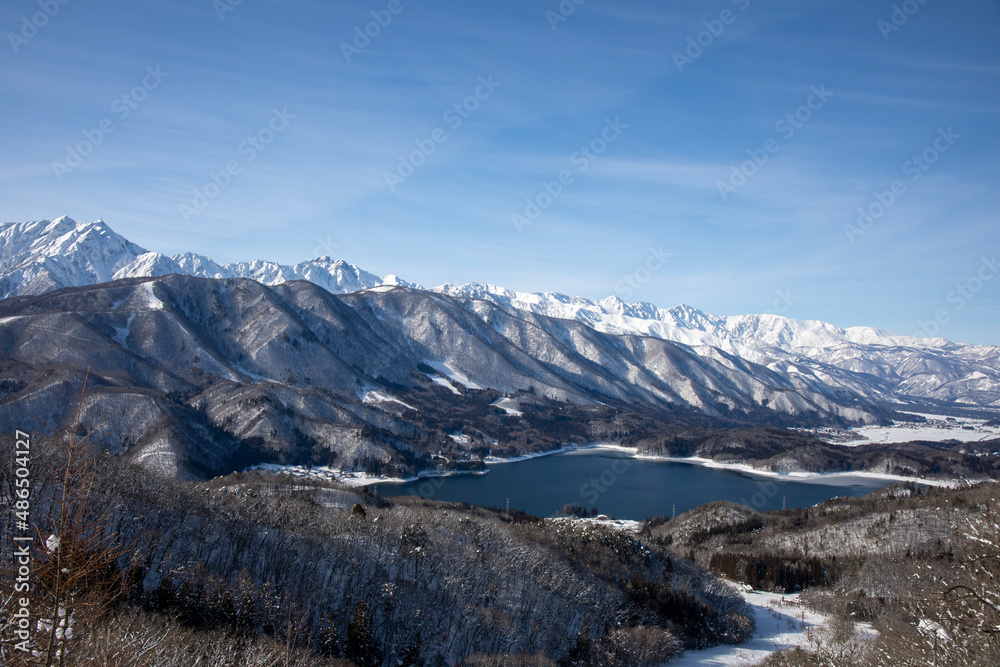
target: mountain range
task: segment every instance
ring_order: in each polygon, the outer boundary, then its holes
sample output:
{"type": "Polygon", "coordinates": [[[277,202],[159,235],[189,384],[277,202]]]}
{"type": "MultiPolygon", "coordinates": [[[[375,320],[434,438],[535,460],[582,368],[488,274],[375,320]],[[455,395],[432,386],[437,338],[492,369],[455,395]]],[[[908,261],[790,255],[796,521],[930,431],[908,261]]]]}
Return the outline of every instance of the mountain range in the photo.
{"type": "Polygon", "coordinates": [[[101,221],[83,225],[65,217],[56,220],[0,225],[0,366],[0,427],[23,428],[26,414],[50,425],[66,424],[65,408],[90,368],[84,422],[107,425],[110,446],[155,468],[182,476],[218,474],[251,462],[284,461],[359,466],[402,473],[474,455],[523,453],[618,432],[657,431],[651,424],[694,424],[706,418],[733,424],[815,425],[884,422],[894,411],[960,403],[985,408],[1000,406],[1000,348],[900,336],[866,327],[844,329],[772,315],[714,316],[683,305],[669,309],[611,298],[595,301],[558,294],[527,294],[481,284],[426,289],[393,276],[379,277],[340,260],[321,258],[291,266],[264,261],[221,265],[190,252],[172,257],[149,252],[117,234],[101,221]]]}
{"type": "MultiPolygon", "coordinates": [[[[1000,346],[956,344],[945,339],[902,336],[871,327],[840,328],[824,322],[795,320],[772,314],[716,316],[685,305],[664,309],[648,303],[627,303],[614,296],[596,301],[554,293],[522,293],[487,284],[473,283],[461,286],[443,285],[429,290],[474,301],[483,299],[503,307],[550,317],[580,321],[599,331],[617,334],[651,336],[686,345],[704,357],[716,359],[720,350],[784,374],[810,375],[824,383],[864,395],[872,400],[923,399],[1000,406],[1000,346]]],[[[221,265],[204,256],[191,253],[169,256],[147,251],[117,234],[101,220],[84,225],[64,216],[55,220],[0,225],[0,298],[37,294],[61,287],[91,285],[129,277],[150,277],[177,274],[210,278],[248,278],[269,286],[305,279],[336,295],[388,285],[424,289],[395,275],[379,277],[342,260],[323,257],[290,266],[262,260],[221,265]]]]}

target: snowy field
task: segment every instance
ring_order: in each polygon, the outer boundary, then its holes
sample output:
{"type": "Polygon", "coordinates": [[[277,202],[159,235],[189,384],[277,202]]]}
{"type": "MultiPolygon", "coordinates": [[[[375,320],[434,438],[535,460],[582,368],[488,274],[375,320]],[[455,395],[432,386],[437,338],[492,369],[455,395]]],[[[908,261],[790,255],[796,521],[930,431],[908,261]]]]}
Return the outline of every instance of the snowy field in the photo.
{"type": "MultiPolygon", "coordinates": [[[[666,663],[669,667],[718,666],[744,666],[755,665],[774,652],[799,646],[808,650],[824,632],[828,617],[808,609],[800,602],[799,594],[779,594],[754,591],[737,583],[726,581],[737,590],[752,608],[755,615],[755,632],[751,639],[739,645],[724,645],[702,650],[688,651],[678,660],[666,663]]],[[[609,519],[603,516],[596,518],[558,518],[551,521],[571,521],[579,525],[599,525],[629,532],[638,532],[643,522],[609,519]]],[[[859,637],[875,637],[875,631],[868,625],[859,623],[856,628],[859,637]]]]}
{"type": "Polygon", "coordinates": [[[548,518],[547,521],[556,522],[571,522],[580,526],[601,526],[625,532],[639,533],[644,522],[642,521],[623,519],[616,519],[610,518],[604,515],[600,515],[591,518],[563,517],[548,518]]]}
{"type": "MultiPolygon", "coordinates": [[[[716,666],[745,666],[757,664],[773,652],[800,646],[807,649],[822,632],[828,617],[806,609],[801,603],[798,594],[780,594],[743,590],[741,591],[744,598],[753,608],[756,619],[756,628],[753,638],[741,645],[725,645],[697,651],[688,651],[678,660],[667,663],[671,667],[716,666]]],[[[875,632],[868,626],[860,624],[856,627],[861,637],[873,637],[875,632]]]]}
{"type": "Polygon", "coordinates": [[[365,472],[351,472],[323,466],[316,466],[309,468],[303,466],[271,464],[264,463],[247,469],[248,470],[259,470],[282,474],[288,474],[299,477],[328,480],[335,481],[353,487],[357,487],[384,482],[403,482],[414,481],[416,477],[406,479],[375,476],[365,472]]]}
{"type": "Polygon", "coordinates": [[[807,430],[823,441],[848,446],[900,443],[920,440],[938,442],[949,440],[956,440],[962,442],[972,442],[1000,438],[1000,427],[984,425],[987,420],[926,414],[900,412],[906,415],[911,414],[926,418],[926,422],[897,420],[890,426],[866,426],[843,430],[824,428],[807,430]]]}
{"type": "MultiPolygon", "coordinates": [[[[746,602],[751,605],[755,615],[755,632],[751,639],[739,645],[723,645],[704,650],[688,651],[678,660],[666,663],[669,667],[718,666],[744,666],[755,665],[774,652],[799,646],[807,650],[824,634],[828,617],[808,609],[801,603],[799,594],[779,594],[754,591],[743,585],[728,581],[727,583],[739,591],[746,602]]],[[[628,532],[638,532],[643,522],[611,519],[602,516],[595,518],[565,518],[549,519],[554,522],[571,521],[579,525],[599,525],[628,532]]],[[[872,638],[877,634],[868,624],[857,624],[857,637],[872,638]]]]}

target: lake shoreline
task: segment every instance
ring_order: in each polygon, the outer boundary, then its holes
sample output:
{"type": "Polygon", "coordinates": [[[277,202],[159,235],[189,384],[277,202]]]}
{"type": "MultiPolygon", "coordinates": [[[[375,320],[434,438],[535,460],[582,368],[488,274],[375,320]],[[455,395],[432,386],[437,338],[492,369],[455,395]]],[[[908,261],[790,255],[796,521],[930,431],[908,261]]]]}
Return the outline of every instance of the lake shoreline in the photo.
{"type": "Polygon", "coordinates": [[[953,487],[964,484],[966,480],[956,479],[936,479],[895,475],[865,471],[825,472],[795,471],[778,472],[756,468],[747,463],[729,462],[724,463],[701,457],[674,457],[662,455],[641,454],[634,448],[606,443],[594,443],[586,445],[576,445],[566,446],[551,451],[524,455],[507,459],[489,458],[484,461],[488,464],[518,462],[556,454],[600,450],[614,451],[629,455],[639,460],[658,461],[696,465],[708,468],[727,470],[754,476],[763,477],[785,481],[842,486],[847,479],[855,478],[872,481],[911,482],[930,486],[953,487]]]}
{"type": "MultiPolygon", "coordinates": [[[[639,453],[637,449],[608,443],[592,443],[585,445],[566,445],[549,451],[535,452],[507,458],[488,456],[482,460],[488,466],[522,462],[562,454],[603,450],[617,452],[639,460],[678,463],[734,472],[744,475],[798,483],[838,486],[867,486],[866,482],[912,482],[920,485],[954,488],[971,482],[960,479],[936,479],[860,471],[827,472],[793,471],[777,472],[753,467],[749,464],[737,462],[719,462],[701,457],[677,457],[639,453]]],[[[447,477],[489,474],[489,468],[479,471],[424,470],[411,477],[383,477],[365,473],[318,467],[307,470],[299,466],[278,466],[274,464],[262,464],[253,468],[332,480],[355,488],[381,484],[403,484],[421,480],[447,477]]]]}
{"type": "Polygon", "coordinates": [[[778,472],[757,468],[745,463],[729,462],[723,463],[701,457],[674,457],[659,455],[639,454],[635,449],[614,445],[596,445],[592,447],[630,453],[637,459],[681,463],[736,472],[783,481],[792,481],[804,483],[843,486],[845,481],[854,478],[875,481],[900,482],[912,482],[929,486],[953,487],[964,484],[965,480],[953,479],[936,479],[860,471],[827,472],[793,471],[778,472]]]}

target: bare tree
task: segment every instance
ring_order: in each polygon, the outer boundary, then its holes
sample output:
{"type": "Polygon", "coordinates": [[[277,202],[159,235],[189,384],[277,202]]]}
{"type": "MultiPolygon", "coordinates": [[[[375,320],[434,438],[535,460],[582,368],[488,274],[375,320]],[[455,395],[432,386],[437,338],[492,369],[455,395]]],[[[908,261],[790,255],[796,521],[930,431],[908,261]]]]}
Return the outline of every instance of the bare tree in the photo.
{"type": "Polygon", "coordinates": [[[106,612],[114,601],[124,592],[124,580],[118,568],[118,559],[125,551],[108,529],[114,522],[115,503],[109,501],[110,495],[99,484],[99,458],[95,450],[96,429],[82,435],[81,422],[87,381],[85,377],[73,425],[61,433],[49,428],[51,435],[45,437],[40,452],[40,472],[44,479],[40,492],[40,507],[48,509],[48,516],[35,525],[39,545],[36,549],[36,589],[48,607],[48,617],[39,621],[39,628],[44,632],[42,665],[65,665],[68,644],[77,634],[106,612]]]}

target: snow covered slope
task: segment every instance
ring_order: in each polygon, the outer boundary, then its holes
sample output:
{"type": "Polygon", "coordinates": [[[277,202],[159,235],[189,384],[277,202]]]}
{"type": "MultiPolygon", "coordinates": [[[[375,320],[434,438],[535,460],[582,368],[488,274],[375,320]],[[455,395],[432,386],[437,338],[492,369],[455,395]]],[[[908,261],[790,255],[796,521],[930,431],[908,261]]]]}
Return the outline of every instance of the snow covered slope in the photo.
{"type": "MultiPolygon", "coordinates": [[[[941,338],[930,339],[902,336],[870,327],[839,328],[824,322],[795,320],[771,314],[716,316],[685,305],[664,309],[648,303],[627,303],[614,296],[597,301],[553,293],[522,293],[487,284],[473,283],[461,286],[441,285],[431,291],[459,298],[471,313],[486,317],[476,303],[488,302],[506,310],[580,322],[598,331],[609,334],[653,337],[688,346],[707,362],[733,367],[742,360],[786,378],[793,378],[835,399],[838,392],[874,402],[943,401],[1000,407],[1000,347],[956,344],[941,338]]],[[[154,277],[173,273],[204,278],[249,278],[269,286],[306,279],[337,295],[387,285],[422,289],[393,275],[380,277],[345,262],[324,257],[290,266],[262,260],[221,265],[206,257],[188,252],[170,257],[141,248],[112,231],[103,221],[83,225],[65,217],[54,220],[0,225],[0,298],[38,294],[61,287],[91,285],[127,277],[154,277]]]]}
{"type": "Polygon", "coordinates": [[[40,293],[62,287],[102,283],[114,279],[119,271],[132,263],[146,251],[115,233],[101,221],[85,225],[79,224],[66,216],[55,220],[0,225],[0,297],[40,293]]]}
{"type": "Polygon", "coordinates": [[[149,278],[133,278],[0,301],[0,431],[12,432],[29,415],[61,429],[76,413],[64,409],[90,372],[83,424],[88,430],[102,423],[108,446],[166,474],[197,477],[223,474],[262,462],[329,464],[334,458],[351,468],[381,462],[412,466],[415,459],[400,458],[401,450],[426,456],[450,447],[457,453],[502,444],[519,452],[550,437],[552,447],[631,429],[657,439],[668,430],[707,422],[799,425],[876,423],[888,417],[883,409],[855,395],[832,391],[808,377],[785,376],[735,357],[705,358],[686,346],[651,337],[603,333],[583,324],[411,288],[383,287],[337,295],[305,280],[270,287],[249,279],[210,279],[173,274],[149,278]]]}
{"type": "Polygon", "coordinates": [[[824,322],[795,320],[772,314],[716,316],[682,304],[666,310],[649,303],[627,303],[614,296],[597,301],[551,293],[522,293],[487,284],[472,283],[462,286],[443,285],[432,289],[441,293],[486,301],[511,309],[584,322],[600,332],[652,336],[690,346],[701,356],[717,358],[722,351],[786,375],[812,376],[818,382],[877,400],[910,400],[958,401],[985,406],[1000,406],[1000,347],[957,344],[941,338],[930,339],[895,335],[884,330],[867,327],[840,328],[824,322]]]}

